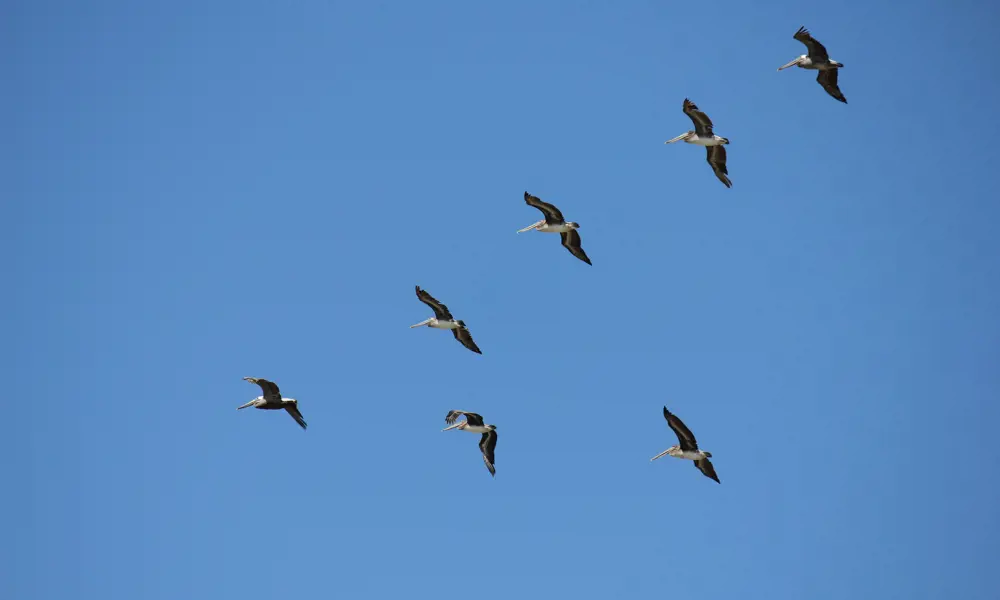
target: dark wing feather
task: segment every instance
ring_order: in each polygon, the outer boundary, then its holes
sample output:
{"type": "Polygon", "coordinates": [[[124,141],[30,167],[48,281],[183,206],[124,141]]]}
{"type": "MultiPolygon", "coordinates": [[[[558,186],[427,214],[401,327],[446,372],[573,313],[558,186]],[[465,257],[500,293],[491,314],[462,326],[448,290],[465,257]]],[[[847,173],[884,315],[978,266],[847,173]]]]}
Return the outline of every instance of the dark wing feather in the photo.
{"type": "Polygon", "coordinates": [[[280,402],[281,398],[280,392],[278,386],[274,383],[266,379],[250,377],[245,377],[244,379],[249,382],[256,384],[262,389],[262,394],[265,400],[269,403],[276,402],[280,402]]]}
{"type": "Polygon", "coordinates": [[[829,59],[827,51],[823,45],[810,35],[808,30],[803,25],[793,37],[807,46],[809,58],[814,62],[826,63],[829,59]]]}
{"type": "Polygon", "coordinates": [[[728,176],[728,171],[726,162],[727,158],[727,152],[724,145],[707,146],[707,160],[717,177],[727,188],[731,188],[732,184],[728,176]]]}
{"type": "Polygon", "coordinates": [[[682,450],[697,450],[698,448],[695,437],[682,421],[677,416],[672,413],[664,406],[663,411],[664,416],[670,427],[674,432],[679,440],[679,444],[682,450]]]}
{"type": "Polygon", "coordinates": [[[483,433],[480,441],[479,446],[483,455],[483,460],[491,474],[495,478],[495,455],[494,453],[497,441],[497,434],[495,430],[483,433]]]}
{"type": "Polygon", "coordinates": [[[698,460],[694,461],[696,467],[706,476],[712,479],[718,483],[721,483],[710,460],[707,458],[703,458],[698,460]]]}
{"type": "Polygon", "coordinates": [[[451,410],[447,415],[445,420],[448,425],[454,424],[459,417],[463,415],[465,416],[467,422],[471,425],[483,425],[484,423],[483,417],[479,414],[456,410],[451,410]]]}
{"type": "Polygon", "coordinates": [[[571,254],[589,265],[593,264],[582,248],[581,243],[581,238],[577,230],[572,230],[570,231],[561,233],[562,245],[568,249],[571,254]]]}
{"type": "Polygon", "coordinates": [[[449,320],[453,319],[452,315],[446,305],[441,303],[425,291],[421,290],[419,286],[416,286],[416,293],[419,300],[431,307],[435,314],[435,317],[440,320],[449,320]]]}
{"type": "Polygon", "coordinates": [[[531,195],[525,190],[524,195],[525,202],[529,205],[537,208],[544,214],[546,223],[553,225],[565,222],[562,214],[560,210],[552,204],[541,201],[538,197],[531,195]]]}
{"type": "Polygon", "coordinates": [[[840,90],[838,84],[838,79],[839,69],[820,70],[817,76],[817,81],[830,96],[844,103],[848,102],[840,90]]]}
{"type": "Polygon", "coordinates": [[[296,405],[291,405],[285,406],[285,409],[304,430],[308,427],[302,415],[296,405]]]}
{"type": "Polygon", "coordinates": [[[695,125],[695,132],[700,137],[711,137],[714,135],[712,122],[706,114],[700,111],[696,105],[688,99],[685,99],[683,105],[683,112],[689,116],[695,125]]]}
{"type": "Polygon", "coordinates": [[[458,340],[463,346],[476,353],[483,354],[474,341],[469,330],[463,326],[456,329],[452,329],[453,334],[456,340],[458,340]]]}

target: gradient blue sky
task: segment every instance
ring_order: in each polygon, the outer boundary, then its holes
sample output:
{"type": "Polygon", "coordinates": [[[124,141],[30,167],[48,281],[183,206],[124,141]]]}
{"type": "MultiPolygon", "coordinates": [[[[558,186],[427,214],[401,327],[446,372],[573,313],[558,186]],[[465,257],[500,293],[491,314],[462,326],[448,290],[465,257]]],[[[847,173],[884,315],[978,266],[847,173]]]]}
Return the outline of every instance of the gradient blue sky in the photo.
{"type": "Polygon", "coordinates": [[[997,472],[1000,210],[992,180],[998,163],[1000,87],[981,57],[998,53],[996,4],[987,2],[710,2],[52,2],[6,2],[0,37],[4,81],[0,178],[5,216],[7,401],[0,440],[5,472],[0,596],[22,600],[385,598],[996,599],[1000,493],[997,472]],[[689,96],[729,139],[730,191],[715,180],[700,148],[662,143],[691,127],[680,106],[689,96]],[[775,69],[804,51],[791,35],[805,24],[841,63],[846,106],[826,96],[809,71],[775,69]],[[525,190],[557,204],[580,228],[593,268],[573,258],[553,235],[514,233],[540,216],[521,199],[525,190]],[[682,461],[648,459],[676,441],[660,414],[666,403],[715,455],[719,486],[682,461]],[[468,323],[484,355],[468,353],[446,332],[406,328],[430,315],[414,295],[414,284],[428,289],[468,323]],[[488,477],[472,434],[438,432],[450,408],[478,411],[498,427],[497,478],[488,477]],[[270,377],[301,404],[308,432],[281,413],[234,410],[259,392],[242,376],[270,377]]]}

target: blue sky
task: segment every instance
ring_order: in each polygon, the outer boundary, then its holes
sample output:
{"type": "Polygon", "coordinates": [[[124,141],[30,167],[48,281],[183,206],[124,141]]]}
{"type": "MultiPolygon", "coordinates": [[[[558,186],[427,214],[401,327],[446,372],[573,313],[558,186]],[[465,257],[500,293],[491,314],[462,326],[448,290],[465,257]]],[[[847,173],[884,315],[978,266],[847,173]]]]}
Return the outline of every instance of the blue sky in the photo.
{"type": "Polygon", "coordinates": [[[1000,211],[990,179],[998,161],[1000,87],[977,58],[997,53],[996,7],[987,2],[842,2],[834,8],[777,2],[78,2],[11,2],[1,25],[3,146],[0,172],[5,220],[8,399],[0,437],[6,476],[0,596],[21,599],[515,598],[996,598],[1000,492],[997,473],[1000,211]],[[691,127],[680,106],[687,96],[711,116],[728,146],[732,190],[716,181],[700,148],[662,143],[691,127]],[[848,106],[827,97],[808,71],[775,69],[804,51],[791,35],[803,24],[845,65],[840,81],[848,106]],[[558,205],[579,229],[593,268],[571,257],[554,235],[514,233],[540,216],[522,201],[525,190],[558,205]],[[661,415],[663,404],[682,417],[712,454],[722,485],[704,478],[688,462],[648,459],[676,442],[661,415]],[[448,409],[477,411],[499,427],[495,480],[483,468],[473,434],[439,432],[448,409]],[[413,294],[415,284],[432,292],[468,324],[484,355],[466,351],[446,332],[406,327],[431,315],[413,294]],[[233,410],[259,393],[243,376],[269,377],[300,402],[308,432],[280,413],[233,410]]]}

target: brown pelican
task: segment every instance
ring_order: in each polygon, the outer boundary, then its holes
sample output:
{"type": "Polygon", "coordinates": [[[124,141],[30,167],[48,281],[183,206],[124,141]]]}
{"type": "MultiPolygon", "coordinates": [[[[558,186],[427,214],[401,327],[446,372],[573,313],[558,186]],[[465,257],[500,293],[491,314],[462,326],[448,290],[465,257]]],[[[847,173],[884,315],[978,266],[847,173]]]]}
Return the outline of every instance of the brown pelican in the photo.
{"type": "Polygon", "coordinates": [[[693,460],[695,465],[703,474],[719,483],[721,483],[709,458],[713,455],[709,452],[699,450],[695,437],[679,418],[673,414],[664,406],[663,413],[670,427],[676,435],[680,444],[671,447],[651,459],[655,460],[665,455],[669,455],[676,458],[693,460]]]}
{"type": "Polygon", "coordinates": [[[581,226],[577,223],[565,221],[561,211],[553,205],[542,201],[537,197],[531,195],[525,190],[524,197],[526,204],[537,208],[544,214],[545,218],[533,224],[518,231],[520,233],[535,229],[541,232],[561,233],[562,245],[568,249],[570,253],[587,264],[592,265],[591,261],[582,248],[580,235],[576,230],[581,226]]]}
{"type": "Polygon", "coordinates": [[[686,132],[664,143],[669,144],[679,141],[704,146],[707,150],[707,160],[719,180],[729,189],[733,185],[728,177],[727,160],[727,153],[724,146],[730,143],[728,139],[714,134],[712,122],[706,114],[700,111],[696,105],[687,98],[683,103],[683,111],[694,122],[695,130],[686,132]]]}
{"type": "Polygon", "coordinates": [[[842,102],[848,103],[838,86],[838,70],[844,66],[842,63],[830,59],[826,49],[820,42],[813,38],[805,27],[800,27],[793,38],[803,43],[808,48],[808,55],[803,55],[783,66],[778,68],[778,71],[794,66],[806,69],[818,70],[817,81],[826,91],[832,97],[842,102]]]}
{"type": "Polygon", "coordinates": [[[425,291],[416,286],[416,294],[419,300],[431,307],[436,316],[411,326],[410,329],[426,325],[433,328],[452,330],[454,337],[467,348],[475,353],[483,354],[473,340],[469,331],[462,320],[455,320],[446,305],[442,304],[425,291]]]}
{"type": "Polygon", "coordinates": [[[445,422],[450,425],[441,431],[455,429],[482,434],[479,445],[485,465],[495,478],[495,458],[494,453],[497,441],[496,425],[485,424],[482,416],[476,413],[454,410],[450,410],[446,416],[445,422]],[[455,423],[457,419],[464,415],[466,420],[455,423]]]}
{"type": "Polygon", "coordinates": [[[259,385],[263,391],[263,395],[256,398],[239,407],[237,410],[252,406],[259,409],[272,410],[283,409],[287,411],[303,429],[307,429],[307,425],[297,406],[297,400],[289,398],[282,398],[278,386],[274,383],[265,379],[250,377],[244,377],[243,379],[251,383],[259,385]]]}

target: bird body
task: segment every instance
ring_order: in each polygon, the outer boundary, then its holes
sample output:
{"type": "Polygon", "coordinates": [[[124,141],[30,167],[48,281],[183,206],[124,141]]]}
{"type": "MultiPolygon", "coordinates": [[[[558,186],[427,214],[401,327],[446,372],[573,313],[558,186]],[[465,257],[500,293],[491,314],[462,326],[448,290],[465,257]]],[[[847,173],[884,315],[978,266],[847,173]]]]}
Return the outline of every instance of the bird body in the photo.
{"type": "Polygon", "coordinates": [[[730,143],[729,139],[714,134],[714,126],[710,118],[693,103],[689,99],[685,98],[681,109],[693,122],[695,129],[684,133],[664,143],[669,144],[680,141],[705,147],[707,151],[706,158],[718,179],[729,189],[733,186],[728,176],[727,159],[727,152],[724,146],[730,143]]]}
{"type": "Polygon", "coordinates": [[[560,210],[552,204],[543,201],[525,191],[524,196],[525,203],[536,208],[542,212],[545,218],[518,231],[520,233],[535,230],[545,233],[560,233],[562,245],[572,254],[580,260],[592,266],[591,261],[583,249],[580,235],[577,230],[581,226],[577,223],[565,220],[560,210]]]}
{"type": "Polygon", "coordinates": [[[680,443],[669,448],[649,460],[653,461],[663,456],[670,456],[681,459],[692,460],[697,468],[707,477],[721,483],[710,460],[712,454],[698,448],[698,444],[694,436],[681,420],[664,406],[663,414],[669,426],[674,432],[680,443]]]}
{"type": "Polygon", "coordinates": [[[292,417],[303,429],[307,429],[307,424],[299,411],[297,400],[292,398],[283,398],[280,393],[278,386],[274,383],[265,379],[250,377],[244,377],[244,380],[256,384],[261,387],[263,394],[238,407],[238,410],[249,407],[266,410],[284,410],[289,413],[292,417]]]}
{"type": "Polygon", "coordinates": [[[483,354],[474,341],[464,321],[454,319],[447,306],[437,300],[427,292],[416,286],[416,294],[419,300],[431,307],[436,315],[409,327],[414,328],[426,326],[433,328],[452,330],[455,339],[468,349],[478,354],[483,354]]]}
{"type": "Polygon", "coordinates": [[[846,98],[840,90],[838,82],[839,75],[838,70],[844,67],[843,63],[830,59],[827,50],[819,41],[812,37],[808,30],[804,27],[800,27],[793,38],[805,45],[809,52],[776,69],[780,71],[793,66],[805,69],[819,71],[817,81],[830,96],[846,104],[846,98]]]}
{"type": "Polygon", "coordinates": [[[497,441],[496,425],[485,424],[482,416],[476,413],[456,410],[452,410],[446,415],[445,422],[450,425],[441,431],[447,431],[452,429],[481,434],[479,445],[485,464],[491,475],[495,477],[495,449],[497,441]],[[465,416],[465,420],[458,421],[460,416],[465,416]]]}

